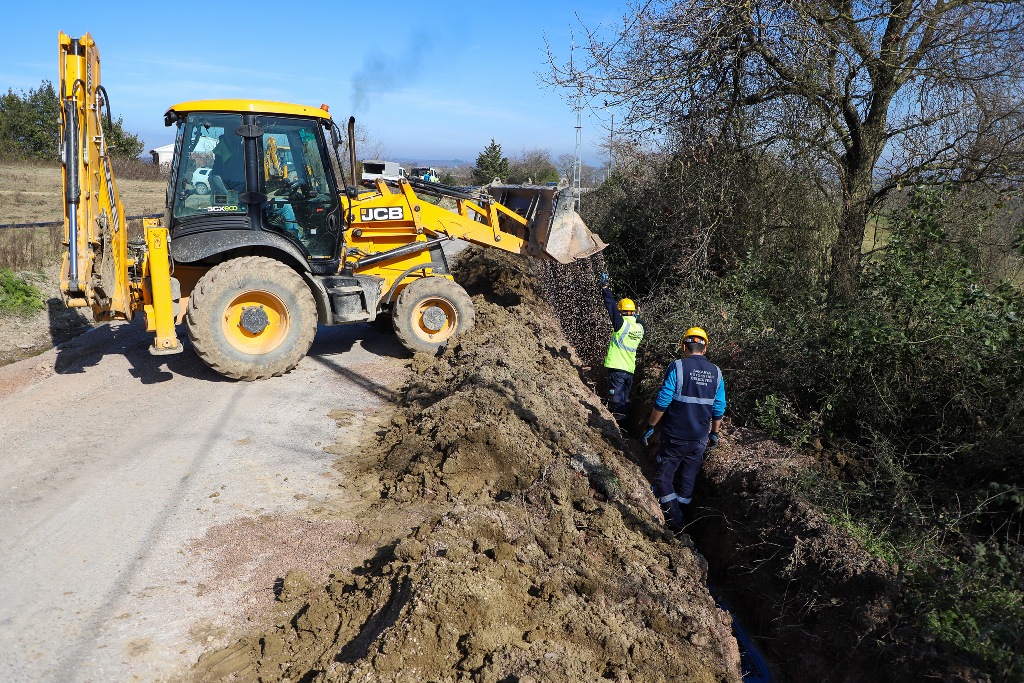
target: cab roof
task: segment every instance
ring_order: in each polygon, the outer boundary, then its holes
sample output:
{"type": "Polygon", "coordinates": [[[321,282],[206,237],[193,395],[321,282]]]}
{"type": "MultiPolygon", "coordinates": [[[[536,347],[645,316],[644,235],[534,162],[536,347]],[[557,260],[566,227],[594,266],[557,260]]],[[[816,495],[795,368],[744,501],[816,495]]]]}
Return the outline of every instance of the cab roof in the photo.
{"type": "Polygon", "coordinates": [[[196,112],[221,112],[240,113],[247,112],[263,114],[278,114],[295,116],[314,117],[322,119],[330,119],[330,114],[323,109],[294,104],[263,100],[235,99],[211,99],[188,101],[173,105],[165,114],[165,120],[169,126],[178,116],[196,112]]]}

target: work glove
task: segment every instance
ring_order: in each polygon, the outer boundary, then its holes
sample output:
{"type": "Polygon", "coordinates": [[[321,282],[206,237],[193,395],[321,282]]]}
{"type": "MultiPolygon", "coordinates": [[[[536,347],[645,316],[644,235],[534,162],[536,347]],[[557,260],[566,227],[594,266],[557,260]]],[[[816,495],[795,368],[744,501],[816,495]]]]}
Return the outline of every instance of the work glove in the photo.
{"type": "Polygon", "coordinates": [[[709,436],[708,447],[715,447],[719,445],[719,438],[718,434],[714,433],[710,433],[709,436]]]}
{"type": "Polygon", "coordinates": [[[642,441],[643,445],[648,446],[649,444],[649,439],[653,436],[655,429],[654,427],[649,427],[644,433],[642,437],[642,441]]]}
{"type": "Polygon", "coordinates": [[[608,278],[608,274],[606,273],[601,273],[599,276],[599,282],[602,287],[607,286],[608,278]]]}

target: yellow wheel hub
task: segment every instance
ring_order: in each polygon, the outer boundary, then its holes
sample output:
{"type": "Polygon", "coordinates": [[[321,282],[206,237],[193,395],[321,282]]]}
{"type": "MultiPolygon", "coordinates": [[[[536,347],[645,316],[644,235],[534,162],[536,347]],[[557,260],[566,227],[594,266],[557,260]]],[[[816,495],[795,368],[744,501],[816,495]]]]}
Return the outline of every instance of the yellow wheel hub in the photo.
{"type": "Polygon", "coordinates": [[[440,297],[430,297],[419,303],[413,311],[413,329],[416,335],[423,340],[430,343],[440,343],[451,337],[458,328],[458,311],[452,303],[440,297]]]}
{"type": "Polygon", "coordinates": [[[290,320],[287,308],[282,300],[272,293],[264,291],[249,291],[240,294],[234,298],[224,311],[222,323],[225,337],[232,346],[243,353],[256,355],[268,353],[279,347],[287,336],[290,326],[290,320]]]}

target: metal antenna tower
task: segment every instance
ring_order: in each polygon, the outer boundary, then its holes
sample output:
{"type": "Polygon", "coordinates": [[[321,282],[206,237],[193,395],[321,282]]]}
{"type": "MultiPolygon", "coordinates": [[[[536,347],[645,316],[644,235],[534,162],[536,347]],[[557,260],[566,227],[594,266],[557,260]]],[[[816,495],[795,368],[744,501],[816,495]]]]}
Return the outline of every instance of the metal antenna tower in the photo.
{"type": "Polygon", "coordinates": [[[608,149],[609,153],[608,166],[608,176],[612,173],[614,166],[614,112],[611,115],[611,122],[609,132],[609,145],[608,149]]]}
{"type": "MultiPolygon", "coordinates": [[[[581,153],[583,88],[582,79],[578,79],[578,88],[575,105],[576,113],[575,140],[575,156],[573,166],[573,176],[572,180],[575,197],[576,211],[579,212],[581,207],[581,177],[582,166],[581,153]]],[[[574,76],[576,76],[573,59],[574,45],[572,45],[570,53],[570,73],[574,76]]]]}

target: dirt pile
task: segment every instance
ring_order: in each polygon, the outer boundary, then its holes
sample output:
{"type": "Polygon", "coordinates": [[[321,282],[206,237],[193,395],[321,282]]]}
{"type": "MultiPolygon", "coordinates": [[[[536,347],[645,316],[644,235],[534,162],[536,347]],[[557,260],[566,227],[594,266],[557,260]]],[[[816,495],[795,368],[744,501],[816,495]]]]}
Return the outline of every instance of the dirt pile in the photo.
{"type": "Polygon", "coordinates": [[[357,490],[372,482],[379,497],[363,517],[375,521],[363,535],[380,539],[374,554],[359,567],[339,567],[326,585],[315,585],[299,572],[291,572],[280,585],[281,617],[277,624],[199,660],[195,679],[338,681],[372,680],[459,681],[740,681],[739,658],[728,615],[717,608],[705,587],[706,563],[684,543],[663,539],[658,509],[639,470],[622,456],[613,421],[581,379],[578,363],[547,306],[535,265],[498,254],[472,252],[458,269],[477,309],[477,328],[437,357],[418,355],[400,408],[360,459],[338,463],[357,490]]]}

